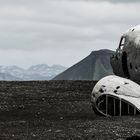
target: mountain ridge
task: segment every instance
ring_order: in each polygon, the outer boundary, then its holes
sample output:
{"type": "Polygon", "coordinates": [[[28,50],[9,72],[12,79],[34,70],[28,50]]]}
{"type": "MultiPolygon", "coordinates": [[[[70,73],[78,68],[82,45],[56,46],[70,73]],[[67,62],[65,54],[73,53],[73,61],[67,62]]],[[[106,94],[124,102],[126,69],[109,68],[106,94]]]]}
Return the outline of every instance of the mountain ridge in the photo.
{"type": "Polygon", "coordinates": [[[0,65],[0,80],[9,81],[22,81],[39,80],[50,80],[58,74],[67,69],[67,68],[61,65],[55,65],[49,66],[46,64],[39,64],[37,65],[33,65],[26,69],[20,67],[15,65],[7,66],[0,65]]]}

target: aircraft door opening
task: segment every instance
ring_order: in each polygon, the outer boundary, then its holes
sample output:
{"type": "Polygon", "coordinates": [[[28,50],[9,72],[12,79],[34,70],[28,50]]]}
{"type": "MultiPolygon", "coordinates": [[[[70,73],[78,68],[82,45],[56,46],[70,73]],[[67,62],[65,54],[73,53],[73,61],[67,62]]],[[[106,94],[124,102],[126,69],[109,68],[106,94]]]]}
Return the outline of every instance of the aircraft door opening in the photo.
{"type": "Polygon", "coordinates": [[[127,56],[126,52],[123,52],[122,57],[122,64],[123,72],[125,76],[125,77],[130,78],[130,76],[128,68],[127,56]]]}

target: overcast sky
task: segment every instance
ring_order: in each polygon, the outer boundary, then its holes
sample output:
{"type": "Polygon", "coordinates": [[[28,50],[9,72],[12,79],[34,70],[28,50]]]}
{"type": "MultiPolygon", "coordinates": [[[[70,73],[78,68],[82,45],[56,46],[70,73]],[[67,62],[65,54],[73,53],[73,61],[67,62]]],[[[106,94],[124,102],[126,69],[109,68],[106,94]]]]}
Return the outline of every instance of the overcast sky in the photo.
{"type": "Polygon", "coordinates": [[[0,65],[17,65],[23,67],[27,67],[34,64],[39,64],[44,63],[50,65],[57,64],[61,64],[68,67],[74,64],[85,57],[91,53],[91,51],[102,49],[109,49],[114,50],[118,47],[118,43],[121,35],[129,28],[136,25],[140,24],[140,0],[74,0],[0,0],[0,65]]]}

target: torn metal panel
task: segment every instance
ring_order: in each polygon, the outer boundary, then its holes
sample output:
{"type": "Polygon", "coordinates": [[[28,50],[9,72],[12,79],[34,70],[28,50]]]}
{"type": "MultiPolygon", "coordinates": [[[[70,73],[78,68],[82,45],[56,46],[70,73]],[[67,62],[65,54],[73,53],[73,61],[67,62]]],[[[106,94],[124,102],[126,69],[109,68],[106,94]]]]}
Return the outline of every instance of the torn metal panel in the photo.
{"type": "Polygon", "coordinates": [[[119,46],[116,51],[114,55],[111,58],[111,63],[113,70],[116,76],[117,75],[123,77],[128,78],[140,84],[140,26],[137,26],[130,29],[125,33],[122,36],[120,41],[119,46]]]}
{"type": "Polygon", "coordinates": [[[133,115],[140,114],[140,86],[134,82],[130,80],[116,76],[112,75],[114,76],[108,76],[102,79],[97,83],[92,92],[92,106],[95,112],[98,114],[106,116],[118,116],[129,115],[133,115]]]}

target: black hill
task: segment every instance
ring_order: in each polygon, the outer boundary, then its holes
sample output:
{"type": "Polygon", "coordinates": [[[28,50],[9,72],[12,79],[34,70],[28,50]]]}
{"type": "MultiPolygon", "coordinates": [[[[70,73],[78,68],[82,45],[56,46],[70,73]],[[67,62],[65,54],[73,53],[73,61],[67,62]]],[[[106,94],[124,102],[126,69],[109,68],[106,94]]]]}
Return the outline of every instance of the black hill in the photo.
{"type": "Polygon", "coordinates": [[[76,64],[65,71],[54,78],[53,80],[98,80],[108,75],[112,75],[113,73],[113,71],[110,62],[110,58],[114,52],[110,50],[106,50],[106,49],[104,50],[94,51],[88,56],[76,64]]]}

